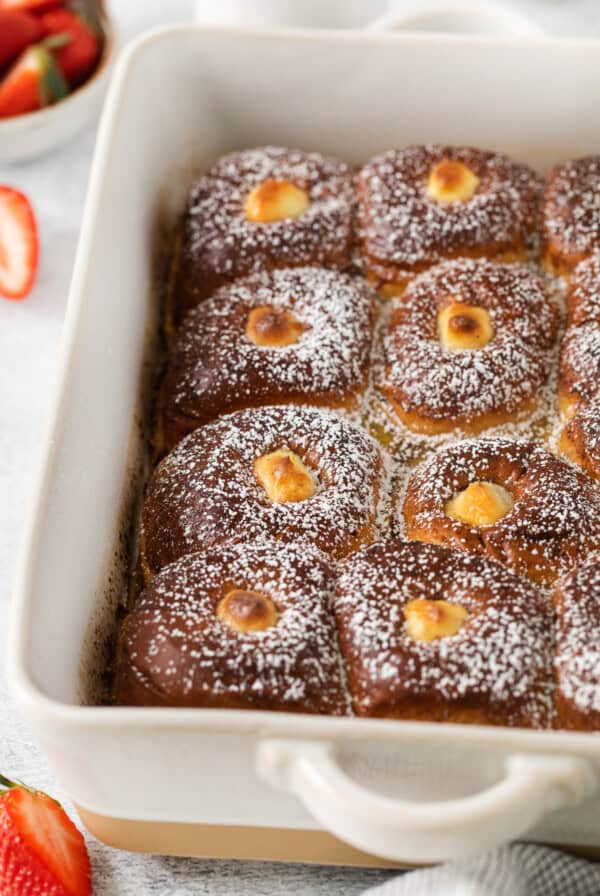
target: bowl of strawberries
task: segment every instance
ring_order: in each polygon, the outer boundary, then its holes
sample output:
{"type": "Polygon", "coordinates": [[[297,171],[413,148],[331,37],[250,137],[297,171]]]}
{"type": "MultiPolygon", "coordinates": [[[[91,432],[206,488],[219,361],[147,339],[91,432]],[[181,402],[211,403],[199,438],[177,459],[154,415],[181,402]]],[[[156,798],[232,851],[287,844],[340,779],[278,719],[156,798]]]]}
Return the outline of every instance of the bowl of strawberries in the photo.
{"type": "Polygon", "coordinates": [[[109,66],[114,54],[114,35],[101,0],[0,0],[0,163],[26,161],[49,151],[67,142],[88,125],[98,113],[107,83],[109,66]]]}

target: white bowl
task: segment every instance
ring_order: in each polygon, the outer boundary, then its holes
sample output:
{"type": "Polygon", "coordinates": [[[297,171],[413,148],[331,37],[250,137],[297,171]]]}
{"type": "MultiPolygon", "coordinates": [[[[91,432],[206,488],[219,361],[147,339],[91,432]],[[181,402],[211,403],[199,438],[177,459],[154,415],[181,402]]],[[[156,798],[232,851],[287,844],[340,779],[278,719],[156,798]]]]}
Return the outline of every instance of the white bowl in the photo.
{"type": "Polygon", "coordinates": [[[0,164],[28,161],[47,153],[72,139],[93,121],[99,114],[108,83],[110,68],[116,54],[116,49],[114,29],[109,19],[105,17],[104,29],[105,41],[103,52],[96,70],[87,81],[64,99],[41,110],[0,120],[0,164]]]}

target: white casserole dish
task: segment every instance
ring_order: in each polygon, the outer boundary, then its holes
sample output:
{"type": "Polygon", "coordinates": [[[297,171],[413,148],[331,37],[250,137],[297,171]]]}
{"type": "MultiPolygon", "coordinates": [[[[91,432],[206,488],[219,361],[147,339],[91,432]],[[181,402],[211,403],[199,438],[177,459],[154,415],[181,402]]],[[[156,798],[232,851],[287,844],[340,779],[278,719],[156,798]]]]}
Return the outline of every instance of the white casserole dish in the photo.
{"type": "MultiPolygon", "coordinates": [[[[206,855],[199,825],[242,833],[266,829],[260,857],[275,855],[268,842],[274,828],[293,832],[327,830],[357,849],[398,862],[438,860],[523,835],[554,843],[600,848],[600,737],[584,734],[216,710],[113,708],[80,705],[91,691],[124,582],[122,542],[143,457],[139,418],[157,319],[152,260],[159,223],[176,215],[192,176],[225,151],[269,142],[324,151],[357,162],[390,146],[434,140],[487,146],[539,165],[600,149],[600,47],[597,42],[515,41],[490,38],[312,32],[251,33],[234,30],[179,27],[157,31],[132,45],[119,64],[104,112],[69,304],[60,381],[17,584],[9,643],[9,672],[14,698],[86,822],[103,838],[122,846],[206,855]]],[[[350,854],[307,849],[296,857],[347,860],[350,854]]],[[[246,855],[241,844],[231,836],[231,855],[246,855]]]]}

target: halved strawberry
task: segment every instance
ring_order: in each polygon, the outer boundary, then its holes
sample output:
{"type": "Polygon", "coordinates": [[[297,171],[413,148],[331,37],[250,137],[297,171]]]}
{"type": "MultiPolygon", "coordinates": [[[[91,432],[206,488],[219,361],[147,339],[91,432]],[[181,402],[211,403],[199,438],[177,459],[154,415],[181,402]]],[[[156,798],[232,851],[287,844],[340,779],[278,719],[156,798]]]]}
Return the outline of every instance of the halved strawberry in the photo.
{"type": "Polygon", "coordinates": [[[68,92],[68,88],[49,49],[39,45],[33,45],[23,54],[0,83],[0,118],[9,117],[34,111],[63,98],[68,92]]]}
{"type": "Polygon", "coordinates": [[[0,783],[5,789],[0,792],[0,893],[5,896],[92,896],[91,867],[83,837],[58,802],[44,793],[30,789],[0,776],[0,783]]]}
{"type": "MultiPolygon", "coordinates": [[[[0,186],[0,295],[13,299],[23,299],[32,288],[37,271],[39,256],[39,245],[36,222],[33,210],[27,198],[23,193],[6,186],[0,186]]],[[[0,886],[0,894],[4,895],[0,886]]]]}
{"type": "Polygon", "coordinates": [[[36,17],[26,12],[15,10],[6,10],[0,9],[0,69],[4,68],[14,61],[26,47],[39,41],[43,33],[41,24],[36,17]]]}
{"type": "Polygon", "coordinates": [[[40,21],[45,34],[49,39],[56,35],[66,35],[70,39],[57,49],[53,48],[53,52],[63,76],[71,87],[81,83],[90,75],[97,63],[100,54],[101,44],[98,36],[85,20],[69,10],[63,9],[58,9],[46,13],[40,16],[40,21]]]}

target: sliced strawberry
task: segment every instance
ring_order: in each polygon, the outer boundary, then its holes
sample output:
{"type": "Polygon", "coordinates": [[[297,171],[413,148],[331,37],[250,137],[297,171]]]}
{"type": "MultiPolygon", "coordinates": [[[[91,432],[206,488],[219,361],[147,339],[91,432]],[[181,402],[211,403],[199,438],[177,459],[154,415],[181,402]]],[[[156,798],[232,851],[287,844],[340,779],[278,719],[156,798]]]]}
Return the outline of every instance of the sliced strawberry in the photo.
{"type": "MultiPolygon", "coordinates": [[[[33,210],[26,196],[10,187],[0,186],[0,295],[13,299],[23,298],[31,291],[37,271],[39,256],[39,245],[36,222],[33,210]]],[[[0,893],[4,895],[0,886],[0,893]]]]}
{"type": "Polygon", "coordinates": [[[0,794],[0,893],[5,896],[92,896],[90,863],[83,837],[58,802],[43,793],[1,778],[1,782],[7,789],[0,794]]]}
{"type": "Polygon", "coordinates": [[[0,9],[21,10],[39,12],[64,5],[64,0],[0,0],[0,9]]]}
{"type": "Polygon", "coordinates": [[[40,16],[40,21],[45,34],[50,39],[55,35],[67,35],[70,39],[66,44],[53,51],[63,76],[71,87],[82,83],[91,73],[97,64],[101,47],[99,37],[85,20],[69,10],[63,9],[58,9],[46,13],[40,16]]]}
{"type": "Polygon", "coordinates": [[[14,61],[28,45],[39,42],[43,34],[42,27],[38,19],[28,13],[16,10],[6,10],[0,9],[0,69],[4,68],[14,61]]]}
{"type": "Polygon", "coordinates": [[[0,84],[0,118],[9,117],[34,111],[63,98],[68,92],[68,88],[59,70],[52,54],[48,49],[40,45],[35,45],[26,50],[0,84]]]}

